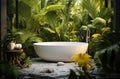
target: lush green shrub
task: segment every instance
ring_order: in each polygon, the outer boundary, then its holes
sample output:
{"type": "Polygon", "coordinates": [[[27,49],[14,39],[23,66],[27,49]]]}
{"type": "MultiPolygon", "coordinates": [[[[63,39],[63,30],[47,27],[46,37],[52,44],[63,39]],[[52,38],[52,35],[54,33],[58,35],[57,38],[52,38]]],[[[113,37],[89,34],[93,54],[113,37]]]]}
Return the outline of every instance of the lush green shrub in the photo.
{"type": "Polygon", "coordinates": [[[2,61],[0,63],[0,79],[3,75],[5,77],[2,79],[18,79],[19,75],[19,73],[18,68],[14,65],[8,64],[8,62],[2,61]]]}
{"type": "Polygon", "coordinates": [[[98,34],[100,35],[96,35],[97,37],[92,40],[90,44],[91,44],[90,47],[91,45],[90,49],[91,55],[92,53],[96,62],[96,64],[98,67],[98,69],[102,69],[104,71],[108,73],[119,73],[120,71],[120,67],[119,69],[120,65],[120,62],[119,64],[120,60],[119,58],[120,54],[120,33],[118,32],[110,32],[106,33],[102,35],[98,34]]]}

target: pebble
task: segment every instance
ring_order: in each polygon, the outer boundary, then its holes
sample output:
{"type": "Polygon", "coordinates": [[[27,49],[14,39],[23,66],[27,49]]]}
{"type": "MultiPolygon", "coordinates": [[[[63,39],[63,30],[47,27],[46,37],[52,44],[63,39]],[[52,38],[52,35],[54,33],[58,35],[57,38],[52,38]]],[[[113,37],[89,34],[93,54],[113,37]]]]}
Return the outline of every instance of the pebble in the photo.
{"type": "Polygon", "coordinates": [[[57,66],[62,66],[66,63],[63,62],[57,62],[57,66]]]}
{"type": "Polygon", "coordinates": [[[45,68],[39,73],[50,73],[54,72],[54,69],[52,68],[45,68]]]}

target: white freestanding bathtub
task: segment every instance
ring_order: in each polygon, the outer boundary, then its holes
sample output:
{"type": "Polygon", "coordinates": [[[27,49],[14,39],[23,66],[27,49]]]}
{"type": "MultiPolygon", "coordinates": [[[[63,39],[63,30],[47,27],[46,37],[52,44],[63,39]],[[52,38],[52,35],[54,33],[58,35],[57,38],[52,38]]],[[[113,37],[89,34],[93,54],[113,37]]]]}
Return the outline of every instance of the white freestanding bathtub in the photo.
{"type": "Polygon", "coordinates": [[[71,60],[71,56],[73,56],[75,54],[82,53],[86,53],[86,52],[88,48],[88,43],[82,42],[38,42],[40,43],[36,43],[32,44],[34,45],[34,48],[38,56],[44,60],[51,61],[58,61],[56,62],[60,61],[67,62],[73,61],[71,60]]]}

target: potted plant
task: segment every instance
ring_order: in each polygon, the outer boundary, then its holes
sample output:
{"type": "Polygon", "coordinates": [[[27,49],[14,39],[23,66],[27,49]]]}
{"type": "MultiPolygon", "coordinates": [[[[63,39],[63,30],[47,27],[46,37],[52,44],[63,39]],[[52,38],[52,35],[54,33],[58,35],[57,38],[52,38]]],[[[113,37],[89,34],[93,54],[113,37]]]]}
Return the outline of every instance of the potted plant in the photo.
{"type": "Polygon", "coordinates": [[[14,29],[14,30],[9,31],[9,29],[6,37],[7,37],[6,43],[7,41],[6,45],[7,43],[7,47],[9,50],[13,50],[15,47],[16,42],[20,42],[21,41],[20,36],[20,35],[24,33],[18,31],[14,29]]]}

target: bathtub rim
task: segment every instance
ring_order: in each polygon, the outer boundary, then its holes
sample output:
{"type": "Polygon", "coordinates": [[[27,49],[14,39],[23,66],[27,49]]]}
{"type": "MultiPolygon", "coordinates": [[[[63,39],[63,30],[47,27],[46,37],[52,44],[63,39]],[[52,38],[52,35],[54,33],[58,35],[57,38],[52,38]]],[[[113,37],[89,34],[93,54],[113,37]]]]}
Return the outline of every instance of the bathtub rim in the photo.
{"type": "Polygon", "coordinates": [[[34,46],[40,46],[38,45],[43,46],[72,46],[83,45],[87,45],[85,44],[89,45],[88,44],[87,42],[36,42],[38,43],[33,43],[34,46]]]}

